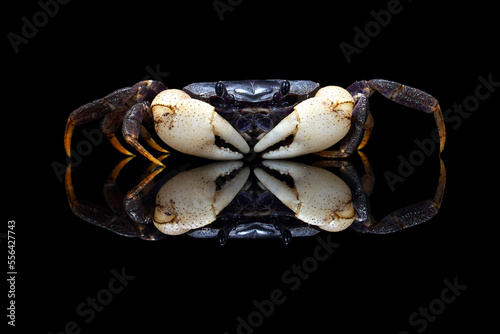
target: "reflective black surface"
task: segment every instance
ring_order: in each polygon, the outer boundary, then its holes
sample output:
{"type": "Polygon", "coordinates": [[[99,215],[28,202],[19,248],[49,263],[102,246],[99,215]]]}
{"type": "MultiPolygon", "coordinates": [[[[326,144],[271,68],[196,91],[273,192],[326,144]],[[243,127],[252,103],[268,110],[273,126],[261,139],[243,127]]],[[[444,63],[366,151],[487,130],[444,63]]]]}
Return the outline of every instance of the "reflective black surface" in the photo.
{"type": "MultiPolygon", "coordinates": [[[[221,20],[212,3],[170,2],[160,9],[159,3],[124,4],[106,7],[93,2],[60,4],[57,14],[33,16],[43,8],[35,1],[8,10],[5,37],[10,31],[26,39],[16,54],[6,37],[3,124],[3,223],[0,233],[7,234],[7,220],[16,220],[16,328],[5,325],[10,332],[48,333],[167,332],[180,325],[188,332],[223,333],[328,332],[449,333],[472,325],[479,333],[495,327],[493,312],[497,236],[495,207],[496,162],[496,115],[500,78],[494,34],[496,18],[490,4],[442,7],[430,2],[337,3],[334,9],[320,3],[284,4],[277,9],[264,2],[233,1],[221,20]],[[75,215],[69,207],[63,178],[67,165],[62,140],[68,114],[79,106],[119,88],[131,85],[147,77],[163,80],[169,88],[181,88],[193,82],[275,78],[302,79],[345,87],[356,80],[381,78],[402,82],[430,93],[441,103],[449,136],[443,155],[447,173],[446,191],[440,211],[433,219],[408,229],[384,235],[360,233],[351,228],[337,233],[322,231],[312,237],[294,238],[287,247],[280,239],[228,240],[222,248],[216,239],[193,238],[188,235],[169,236],[154,242],[124,237],[90,224],[75,215]],[[39,26],[22,27],[35,19],[39,26]],[[375,29],[363,37],[365,29],[375,29]]],[[[376,176],[370,204],[373,215],[379,220],[392,211],[435,195],[441,165],[431,142],[435,122],[432,116],[403,108],[375,95],[369,102],[375,121],[373,136],[364,151],[376,176]]],[[[99,127],[99,121],[79,129],[74,137],[73,184],[78,197],[108,207],[102,189],[112,169],[125,158],[92,130],[99,127]]],[[[122,191],[133,189],[143,178],[150,162],[138,156],[125,166],[116,181],[122,191]]],[[[168,157],[180,167],[200,162],[178,155],[168,157]]],[[[8,240],[1,238],[5,261],[8,240]]],[[[9,300],[3,290],[4,314],[9,300]]]]}
{"type": "Polygon", "coordinates": [[[257,157],[252,161],[193,162],[179,167],[175,154],[161,158],[166,167],[150,164],[137,186],[127,191],[120,190],[117,180],[132,158],[127,158],[118,163],[110,173],[103,187],[106,206],[98,205],[95,194],[91,200],[79,198],[77,189],[73,185],[73,167],[69,165],[65,173],[65,188],[72,211],[83,220],[123,236],[140,238],[146,240],[161,240],[166,235],[186,234],[198,238],[217,238],[222,246],[228,238],[245,239],[260,239],[280,237],[288,245],[293,237],[315,236],[319,231],[339,232],[351,227],[358,232],[381,234],[394,233],[423,223],[431,219],[437,214],[442,203],[446,181],[446,170],[443,162],[440,158],[439,176],[435,175],[436,185],[435,195],[391,212],[378,219],[373,216],[370,207],[370,194],[374,191],[375,177],[369,161],[363,153],[357,153],[351,160],[360,160],[361,174],[349,160],[322,160],[312,157],[312,163],[283,160],[263,160],[257,157]]]}

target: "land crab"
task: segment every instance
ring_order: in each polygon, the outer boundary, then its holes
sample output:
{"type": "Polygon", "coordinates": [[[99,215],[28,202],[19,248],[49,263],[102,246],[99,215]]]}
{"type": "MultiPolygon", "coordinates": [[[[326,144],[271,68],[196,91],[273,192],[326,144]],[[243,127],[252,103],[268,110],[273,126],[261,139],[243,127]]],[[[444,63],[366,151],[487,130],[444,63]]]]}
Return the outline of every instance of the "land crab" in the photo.
{"type": "Polygon", "coordinates": [[[113,145],[121,152],[132,155],[117,139],[114,134],[121,126],[124,139],[139,152],[157,165],[163,164],[139,143],[138,138],[143,137],[150,146],[162,152],[168,152],[155,142],[143,123],[152,125],[160,138],[170,147],[183,153],[215,160],[237,160],[248,154],[259,154],[265,159],[284,159],[312,153],[329,158],[344,158],[366,145],[373,127],[373,119],[369,110],[368,98],[376,91],[395,102],[414,109],[434,114],[440,138],[440,153],[445,145],[445,126],[439,103],[435,98],[421,90],[387,80],[375,79],[355,82],[346,89],[336,86],[321,87],[317,83],[306,80],[253,80],[192,83],[181,90],[168,88],[161,82],[149,80],[139,82],[131,87],[120,89],[102,98],[81,106],[70,114],[65,131],[65,148],[67,155],[71,157],[71,140],[75,126],[103,117],[102,130],[113,145]],[[339,142],[338,149],[327,151],[339,142]]]}
{"type": "MultiPolygon", "coordinates": [[[[371,218],[367,198],[369,191],[346,161],[327,161],[339,168],[343,181],[319,170],[287,163],[264,162],[251,170],[233,161],[226,165],[217,165],[181,174],[164,184],[168,188],[177,183],[182,185],[176,189],[149,192],[153,179],[164,167],[160,158],[155,157],[138,142],[141,136],[152,148],[169,153],[158,144],[144,125],[153,125],[156,133],[168,146],[180,152],[214,160],[238,160],[249,154],[261,155],[265,159],[285,159],[313,153],[326,158],[345,158],[366,145],[373,127],[373,121],[368,104],[368,98],[377,91],[387,98],[402,105],[434,115],[440,140],[440,154],[445,145],[445,126],[439,103],[434,97],[418,89],[382,79],[355,82],[346,89],[336,86],[321,87],[317,83],[306,80],[258,80],[206,82],[190,84],[181,90],[169,89],[160,82],[149,80],[140,82],[131,87],[120,89],[102,98],[81,106],[70,114],[66,128],[64,143],[67,155],[71,157],[71,140],[75,126],[103,117],[102,130],[115,148],[124,153],[132,155],[113,134],[121,127],[124,139],[139,152],[159,167],[124,197],[113,195],[109,201],[111,209],[96,210],[93,206],[77,199],[72,186],[70,164],[66,174],[66,188],[71,209],[83,219],[125,235],[138,235],[147,239],[160,238],[158,231],[168,234],[187,234],[200,237],[213,235],[211,228],[205,227],[215,221],[220,214],[230,214],[223,224],[215,228],[215,234],[223,244],[228,237],[269,236],[281,235],[286,244],[293,235],[317,233],[318,229],[337,232],[352,225],[356,230],[374,233],[388,233],[426,221],[439,211],[444,191],[445,169],[442,161],[438,187],[433,200],[423,201],[393,212],[378,223],[371,218]],[[256,223],[262,213],[259,209],[243,216],[231,203],[234,198],[244,203],[246,199],[254,210],[267,199],[277,198],[281,204],[272,208],[272,217],[281,217],[272,224],[256,223]],[[303,222],[289,230],[281,221],[287,217],[293,217],[303,222]],[[259,188],[251,188],[253,196],[248,197],[248,182],[250,173],[259,188]],[[233,174],[227,185],[216,185],[217,178],[233,174]],[[143,197],[149,198],[149,205],[144,205],[143,197]],[[200,198],[203,189],[207,190],[207,196],[200,198]],[[204,205],[210,210],[195,211],[204,205]],[[313,211],[305,211],[308,201],[313,211]],[[337,196],[337,200],[326,200],[330,196],[337,196]],[[329,204],[339,202],[338,208],[329,204]],[[249,216],[251,221],[242,223],[249,216]]],[[[115,189],[114,180],[121,167],[109,179],[106,189],[115,189]]]]}

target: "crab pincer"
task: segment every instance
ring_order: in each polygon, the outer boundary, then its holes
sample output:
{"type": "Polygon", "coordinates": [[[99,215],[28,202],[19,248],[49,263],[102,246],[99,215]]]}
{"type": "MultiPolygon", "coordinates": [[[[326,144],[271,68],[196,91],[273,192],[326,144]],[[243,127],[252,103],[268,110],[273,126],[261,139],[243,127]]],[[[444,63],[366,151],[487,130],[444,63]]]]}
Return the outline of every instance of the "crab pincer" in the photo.
{"type": "Polygon", "coordinates": [[[205,102],[191,98],[187,93],[176,89],[169,89],[158,94],[152,103],[152,110],[155,122],[155,130],[162,140],[178,151],[188,154],[216,160],[227,160],[240,159],[251,150],[247,143],[233,127],[215,111],[214,107],[205,102]],[[216,145],[216,137],[233,146],[227,147],[216,145]]]}
{"type": "Polygon", "coordinates": [[[277,159],[290,158],[306,154],[313,153],[327,149],[341,140],[349,131],[351,124],[351,116],[354,104],[354,99],[345,89],[335,86],[328,86],[319,90],[315,96],[302,102],[295,106],[293,112],[282,120],[279,124],[262,138],[254,147],[255,152],[262,152],[276,144],[278,144],[293,135],[291,143],[270,151],[263,153],[262,157],[266,159],[277,159]]]}

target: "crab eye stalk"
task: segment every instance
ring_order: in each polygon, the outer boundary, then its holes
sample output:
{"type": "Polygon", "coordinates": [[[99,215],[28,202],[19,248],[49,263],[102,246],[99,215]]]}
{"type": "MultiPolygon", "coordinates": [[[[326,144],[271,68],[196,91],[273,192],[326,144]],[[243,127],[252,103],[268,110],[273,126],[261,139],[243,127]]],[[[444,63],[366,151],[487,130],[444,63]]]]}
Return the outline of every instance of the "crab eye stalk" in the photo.
{"type": "Polygon", "coordinates": [[[287,80],[283,80],[281,83],[280,89],[279,92],[274,95],[274,99],[278,102],[282,100],[283,98],[287,96],[290,90],[290,82],[287,80]]]}
{"type": "Polygon", "coordinates": [[[215,89],[216,95],[220,97],[224,102],[229,104],[233,102],[234,100],[234,96],[228,93],[225,85],[222,81],[218,81],[215,85],[215,89]]]}
{"type": "Polygon", "coordinates": [[[227,91],[225,85],[222,81],[218,81],[215,85],[215,89],[216,93],[219,97],[222,97],[227,91]]]}
{"type": "Polygon", "coordinates": [[[283,97],[287,95],[289,95],[288,94],[290,90],[290,82],[287,80],[285,80],[281,82],[280,92],[283,97]]]}
{"type": "Polygon", "coordinates": [[[292,235],[289,229],[288,230],[282,222],[280,222],[274,227],[280,232],[282,241],[285,245],[289,245],[292,239],[292,235]]]}

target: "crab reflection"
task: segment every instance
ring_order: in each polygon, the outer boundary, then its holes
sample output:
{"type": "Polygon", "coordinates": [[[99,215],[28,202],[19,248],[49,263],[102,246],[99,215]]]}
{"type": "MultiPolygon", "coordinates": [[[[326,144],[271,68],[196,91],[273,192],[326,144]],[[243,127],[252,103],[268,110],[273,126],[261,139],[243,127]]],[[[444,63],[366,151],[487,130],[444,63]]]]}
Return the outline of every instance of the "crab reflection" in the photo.
{"type": "Polygon", "coordinates": [[[230,238],[272,238],[281,237],[287,245],[293,237],[312,236],[323,230],[331,232],[341,231],[351,227],[359,232],[380,233],[390,233],[425,222],[437,214],[442,200],[445,184],[445,169],[442,160],[438,185],[434,198],[416,203],[395,211],[377,222],[370,213],[369,198],[373,185],[374,177],[367,159],[362,156],[365,176],[361,178],[355,167],[349,161],[331,161],[319,162],[312,166],[297,162],[265,160],[256,166],[246,166],[240,161],[217,162],[181,171],[165,171],[161,168],[152,171],[131,191],[124,196],[116,185],[116,178],[122,168],[131,158],[125,159],[111,173],[104,188],[109,209],[76,198],[69,166],[66,173],[66,187],[70,206],[76,215],[89,222],[125,236],[133,236],[149,240],[161,239],[166,235],[186,234],[198,238],[217,238],[222,245],[230,238]]]}
{"type": "Polygon", "coordinates": [[[301,235],[317,233],[317,229],[306,226],[310,225],[329,231],[340,231],[350,226],[355,219],[355,213],[350,189],[342,179],[325,169],[288,161],[263,161],[260,167],[256,168],[251,172],[249,167],[243,167],[243,163],[239,161],[213,163],[180,173],[167,182],[157,193],[153,222],[157,229],[166,234],[175,235],[195,230],[192,234],[200,237],[214,235],[216,229],[220,240],[225,240],[229,237],[270,237],[279,236],[284,230],[286,240],[298,231],[301,235]],[[283,223],[279,224],[279,217],[295,218],[304,224],[296,224],[291,230],[283,223]],[[221,222],[209,228],[203,228],[217,220],[221,222]]]}

